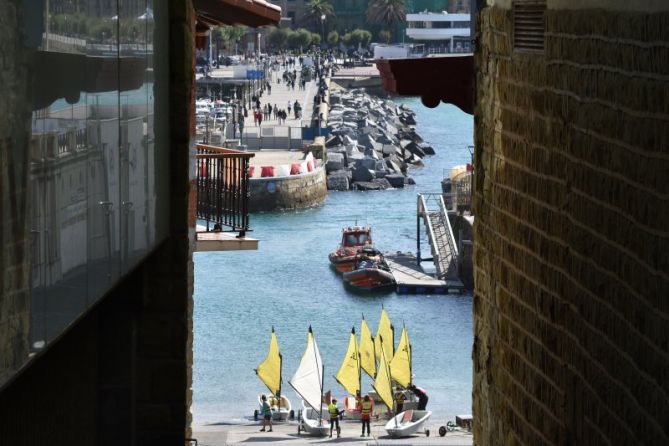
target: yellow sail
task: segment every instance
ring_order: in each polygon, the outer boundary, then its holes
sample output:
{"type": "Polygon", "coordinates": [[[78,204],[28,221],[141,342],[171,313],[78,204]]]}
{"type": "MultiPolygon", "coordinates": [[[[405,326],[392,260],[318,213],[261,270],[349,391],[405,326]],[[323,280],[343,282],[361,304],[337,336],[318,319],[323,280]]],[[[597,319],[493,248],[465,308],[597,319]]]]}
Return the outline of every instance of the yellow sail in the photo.
{"type": "Polygon", "coordinates": [[[347,391],[351,395],[356,395],[361,389],[361,383],[360,358],[355,333],[354,327],[352,330],[346,355],[338,372],[335,378],[347,391]]]}
{"type": "Polygon", "coordinates": [[[361,368],[372,378],[376,378],[376,360],[374,339],[371,334],[371,332],[363,316],[361,324],[360,345],[359,351],[360,355],[361,368]]]}
{"type": "Polygon", "coordinates": [[[282,357],[280,353],[277,338],[273,327],[272,331],[269,349],[267,356],[263,362],[258,367],[255,371],[258,376],[267,387],[272,394],[279,397],[281,390],[281,377],[282,357]]]}
{"type": "Polygon", "coordinates": [[[377,394],[381,400],[388,408],[392,409],[394,408],[393,403],[394,402],[391,384],[391,379],[389,365],[384,351],[381,351],[381,355],[376,378],[373,384],[373,388],[376,390],[377,394]]]}
{"type": "Polygon", "coordinates": [[[406,328],[405,326],[402,331],[399,343],[396,351],[390,363],[390,372],[392,379],[404,388],[408,388],[411,383],[411,345],[410,345],[406,328]]]}
{"type": "Polygon", "coordinates": [[[380,361],[381,349],[383,348],[387,358],[392,358],[394,354],[394,329],[391,323],[388,315],[382,307],[381,317],[379,323],[375,340],[375,349],[376,359],[380,361]]]}

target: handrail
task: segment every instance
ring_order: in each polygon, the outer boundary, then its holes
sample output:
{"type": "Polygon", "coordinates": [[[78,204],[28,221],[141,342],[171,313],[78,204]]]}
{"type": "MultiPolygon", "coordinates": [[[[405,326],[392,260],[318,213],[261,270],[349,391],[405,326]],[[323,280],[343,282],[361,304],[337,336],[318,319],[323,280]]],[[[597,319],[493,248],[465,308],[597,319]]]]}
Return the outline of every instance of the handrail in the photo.
{"type": "MultiPolygon", "coordinates": [[[[441,261],[442,261],[441,253],[437,245],[437,240],[433,226],[429,215],[430,211],[428,210],[426,197],[432,199],[436,199],[438,205],[440,217],[447,232],[446,237],[446,242],[450,250],[450,254],[445,260],[455,259],[456,276],[459,269],[457,260],[459,255],[452,228],[448,218],[448,214],[442,194],[418,194],[418,214],[422,215],[426,226],[433,256],[433,260],[438,270],[440,270],[441,261]]],[[[440,276],[446,275],[448,271],[438,271],[440,276]]]]}
{"type": "Polygon", "coordinates": [[[202,144],[198,144],[196,157],[197,173],[196,183],[197,193],[197,218],[207,221],[207,226],[209,230],[209,223],[214,223],[214,231],[222,231],[224,226],[229,228],[233,231],[239,231],[239,237],[245,236],[245,232],[250,230],[249,222],[248,203],[250,193],[249,182],[249,161],[255,154],[231,149],[202,144]]]}
{"type": "Polygon", "coordinates": [[[247,152],[234,149],[204,144],[197,144],[195,149],[199,152],[198,155],[207,154],[226,154],[238,156],[247,158],[251,158],[255,156],[255,153],[247,152]]]}

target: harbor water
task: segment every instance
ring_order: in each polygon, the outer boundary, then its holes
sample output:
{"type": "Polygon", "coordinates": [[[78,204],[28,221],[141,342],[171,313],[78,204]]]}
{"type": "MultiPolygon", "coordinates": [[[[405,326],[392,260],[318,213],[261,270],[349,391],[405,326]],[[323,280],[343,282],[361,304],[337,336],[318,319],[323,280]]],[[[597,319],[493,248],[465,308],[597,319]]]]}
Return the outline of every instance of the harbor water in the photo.
{"type": "MultiPolygon", "coordinates": [[[[193,408],[194,424],[245,422],[257,407],[257,395],[268,391],[253,371],[266,355],[272,326],[276,331],[283,360],[283,392],[297,409],[301,403],[288,384],[305,348],[308,326],[312,326],[325,366],[324,391],[330,390],[341,400],[346,391],[333,379],[346,352],[351,327],[358,332],[363,314],[374,335],[383,305],[395,327],[395,346],[405,324],[412,345],[414,383],[429,392],[428,409],[433,411],[433,421],[452,420],[456,414],[471,413],[472,366],[471,355],[473,339],[471,294],[437,295],[399,295],[392,293],[371,296],[354,294],[344,288],[341,278],[330,266],[327,256],[339,243],[342,227],[357,223],[371,226],[375,243],[381,251],[416,251],[416,194],[440,192],[440,182],[453,166],[471,162],[468,147],[472,145],[473,118],[453,106],[443,104],[435,109],[424,108],[418,98],[403,98],[396,101],[408,105],[416,112],[417,132],[435,148],[436,155],[424,158],[425,166],[409,172],[418,184],[403,189],[372,192],[331,192],[323,206],[295,212],[253,214],[251,218],[252,236],[260,240],[259,251],[195,253],[193,408]]],[[[371,379],[363,374],[363,393],[371,389],[371,379]]],[[[423,255],[430,251],[423,241],[423,255]]]]}

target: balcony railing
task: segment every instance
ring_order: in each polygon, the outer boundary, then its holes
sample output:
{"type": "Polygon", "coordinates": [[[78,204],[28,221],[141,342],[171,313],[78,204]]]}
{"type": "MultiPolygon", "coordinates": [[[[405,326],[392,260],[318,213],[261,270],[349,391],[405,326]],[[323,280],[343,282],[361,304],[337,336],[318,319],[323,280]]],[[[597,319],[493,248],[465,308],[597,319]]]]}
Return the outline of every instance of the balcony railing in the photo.
{"type": "Polygon", "coordinates": [[[207,221],[208,226],[213,223],[213,229],[224,231],[224,227],[231,231],[238,231],[241,238],[249,229],[248,201],[249,197],[249,160],[255,154],[230,149],[198,144],[196,157],[197,167],[197,218],[207,221]]]}

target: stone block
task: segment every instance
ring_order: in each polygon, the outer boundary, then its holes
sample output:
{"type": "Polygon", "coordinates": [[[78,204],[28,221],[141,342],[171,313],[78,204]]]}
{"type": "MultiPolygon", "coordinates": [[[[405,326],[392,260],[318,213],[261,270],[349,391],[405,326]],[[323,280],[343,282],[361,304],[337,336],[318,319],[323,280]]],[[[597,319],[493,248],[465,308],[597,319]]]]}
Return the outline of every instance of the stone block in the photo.
{"type": "Polygon", "coordinates": [[[345,158],[342,153],[332,152],[328,152],[328,160],[326,164],[326,172],[329,173],[335,171],[342,170],[345,166],[345,158]]]}
{"type": "Polygon", "coordinates": [[[327,190],[346,191],[350,189],[350,182],[349,175],[344,171],[338,171],[340,172],[335,172],[327,177],[327,190]]]}
{"type": "Polygon", "coordinates": [[[404,175],[395,173],[393,174],[386,174],[384,178],[386,179],[393,188],[403,188],[405,184],[405,179],[404,175]]]}
{"type": "Polygon", "coordinates": [[[374,171],[367,168],[363,166],[357,166],[352,172],[352,178],[354,182],[363,182],[370,181],[375,178],[374,171]]]}

